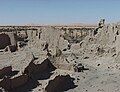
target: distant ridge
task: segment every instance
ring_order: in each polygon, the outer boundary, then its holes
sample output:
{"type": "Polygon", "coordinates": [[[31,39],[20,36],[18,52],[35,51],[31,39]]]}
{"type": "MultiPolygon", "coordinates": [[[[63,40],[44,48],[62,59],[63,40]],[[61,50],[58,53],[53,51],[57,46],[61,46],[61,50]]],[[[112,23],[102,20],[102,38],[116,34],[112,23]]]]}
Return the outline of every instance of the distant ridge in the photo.
{"type": "Polygon", "coordinates": [[[86,27],[84,26],[92,27],[90,26],[95,27],[98,25],[96,24],[90,24],[78,23],[65,24],[38,24],[30,23],[32,24],[27,24],[24,26],[72,26],[70,27],[74,26],[78,27],[76,26],[80,26],[83,27],[81,26],[86,27]]]}

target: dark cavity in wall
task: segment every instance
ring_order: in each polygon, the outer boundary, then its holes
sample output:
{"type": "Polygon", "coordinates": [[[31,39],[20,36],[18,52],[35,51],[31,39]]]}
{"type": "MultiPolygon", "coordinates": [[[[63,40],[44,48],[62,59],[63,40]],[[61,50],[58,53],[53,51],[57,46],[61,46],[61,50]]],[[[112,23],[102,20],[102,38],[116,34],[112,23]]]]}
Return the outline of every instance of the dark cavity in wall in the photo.
{"type": "Polygon", "coordinates": [[[6,34],[0,34],[0,49],[4,49],[6,46],[11,45],[10,37],[6,34]]]}

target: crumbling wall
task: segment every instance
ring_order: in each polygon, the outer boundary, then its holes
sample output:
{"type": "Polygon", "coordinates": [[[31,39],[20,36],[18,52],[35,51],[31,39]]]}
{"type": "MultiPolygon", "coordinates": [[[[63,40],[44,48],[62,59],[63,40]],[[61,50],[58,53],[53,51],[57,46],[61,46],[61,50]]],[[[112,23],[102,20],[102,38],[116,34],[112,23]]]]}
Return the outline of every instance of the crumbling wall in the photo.
{"type": "Polygon", "coordinates": [[[67,58],[58,47],[56,47],[56,54],[54,55],[49,56],[48,58],[51,62],[57,69],[61,69],[65,70],[74,71],[75,67],[74,68],[74,63],[70,61],[69,62],[67,58]]]}
{"type": "Polygon", "coordinates": [[[16,36],[18,35],[12,32],[7,32],[8,36],[9,35],[11,43],[11,45],[17,46],[17,39],[16,36]]]}
{"type": "Polygon", "coordinates": [[[17,34],[17,40],[20,41],[24,41],[24,39],[27,39],[28,35],[27,36],[27,31],[18,31],[17,34]]]}
{"type": "Polygon", "coordinates": [[[108,55],[113,56],[118,53],[119,53],[119,34],[118,32],[120,29],[119,30],[116,26],[116,24],[106,24],[105,26],[105,20],[101,20],[99,24],[97,29],[93,31],[97,33],[94,35],[90,35],[86,37],[85,38],[80,44],[81,50],[82,53],[83,51],[84,55],[89,54],[90,57],[92,55],[93,57],[100,56],[108,55]]]}

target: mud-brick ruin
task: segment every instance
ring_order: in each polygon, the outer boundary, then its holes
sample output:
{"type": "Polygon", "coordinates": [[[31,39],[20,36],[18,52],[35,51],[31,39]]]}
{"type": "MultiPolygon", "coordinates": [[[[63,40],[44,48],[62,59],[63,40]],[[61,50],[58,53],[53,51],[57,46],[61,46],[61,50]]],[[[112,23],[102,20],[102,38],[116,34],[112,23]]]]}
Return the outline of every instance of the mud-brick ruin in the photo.
{"type": "MultiPolygon", "coordinates": [[[[119,36],[120,32],[120,27],[119,23],[113,24],[105,24],[105,19],[102,19],[98,24],[98,26],[0,26],[0,90],[3,92],[27,92],[31,91],[36,92],[60,92],[67,91],[74,92],[76,90],[82,90],[79,92],[84,92],[88,91],[87,88],[90,89],[91,85],[99,85],[97,86],[93,86],[97,89],[100,85],[93,83],[92,78],[98,78],[101,82],[101,78],[100,76],[104,77],[109,72],[119,68],[120,52],[120,46],[119,42],[120,38],[119,36]],[[101,70],[107,73],[99,75],[101,70]],[[108,61],[111,60],[113,61],[107,62],[107,58],[109,58],[108,61]],[[87,87],[83,88],[83,84],[87,87]],[[115,68],[115,66],[118,62],[118,64],[115,68]]],[[[93,91],[96,92],[98,91],[93,91]]]]}

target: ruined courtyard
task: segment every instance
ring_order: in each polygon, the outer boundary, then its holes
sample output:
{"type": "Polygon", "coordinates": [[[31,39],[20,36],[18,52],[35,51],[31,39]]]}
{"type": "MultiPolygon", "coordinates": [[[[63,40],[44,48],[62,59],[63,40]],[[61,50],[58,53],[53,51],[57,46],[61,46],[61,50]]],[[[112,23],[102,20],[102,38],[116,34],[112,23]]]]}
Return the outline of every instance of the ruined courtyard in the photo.
{"type": "Polygon", "coordinates": [[[108,24],[105,23],[105,19],[101,19],[96,26],[38,26],[0,26],[0,92],[65,92],[119,92],[120,90],[120,60],[120,23],[108,24]]]}

